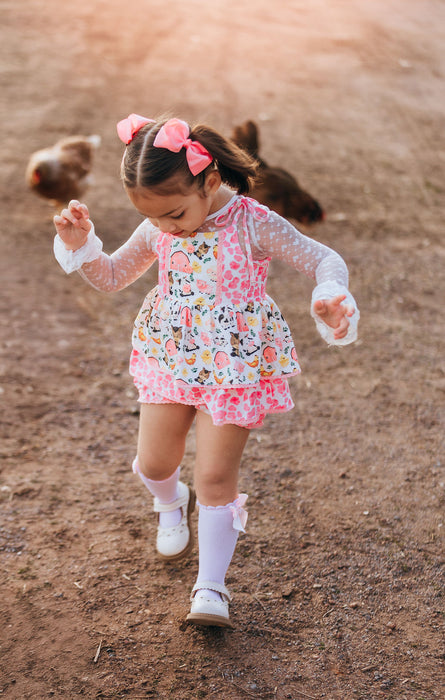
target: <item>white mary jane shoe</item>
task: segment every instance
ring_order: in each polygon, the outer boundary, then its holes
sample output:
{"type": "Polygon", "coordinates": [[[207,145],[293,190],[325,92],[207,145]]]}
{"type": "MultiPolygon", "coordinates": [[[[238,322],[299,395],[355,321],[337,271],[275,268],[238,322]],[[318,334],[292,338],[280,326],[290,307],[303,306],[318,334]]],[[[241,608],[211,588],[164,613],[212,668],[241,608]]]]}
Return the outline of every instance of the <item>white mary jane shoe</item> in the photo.
{"type": "Polygon", "coordinates": [[[191,597],[192,604],[190,612],[187,616],[187,621],[195,625],[208,626],[213,626],[229,628],[234,627],[229,618],[229,603],[231,599],[230,593],[225,586],[215,582],[207,581],[201,581],[193,586],[191,597]],[[205,594],[197,596],[196,593],[204,589],[215,591],[221,595],[221,599],[217,600],[206,597],[205,594]]]}
{"type": "Polygon", "coordinates": [[[190,518],[195,506],[196,498],[195,492],[180,480],[178,486],[179,497],[171,503],[165,504],[160,503],[157,497],[154,500],[154,511],[158,513],[167,512],[171,512],[178,509],[182,509],[182,518],[178,525],[171,527],[162,527],[158,524],[156,547],[159,556],[166,561],[173,561],[178,560],[187,555],[193,547],[193,538],[190,523],[190,518]]]}

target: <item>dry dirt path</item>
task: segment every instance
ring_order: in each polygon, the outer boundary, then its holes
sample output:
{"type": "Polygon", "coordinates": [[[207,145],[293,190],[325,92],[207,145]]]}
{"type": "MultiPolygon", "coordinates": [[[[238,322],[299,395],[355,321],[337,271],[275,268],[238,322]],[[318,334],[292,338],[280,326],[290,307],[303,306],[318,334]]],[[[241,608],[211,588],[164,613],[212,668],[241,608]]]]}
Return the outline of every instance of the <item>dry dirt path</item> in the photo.
{"type": "MultiPolygon", "coordinates": [[[[294,699],[431,700],[444,698],[444,444],[443,272],[445,5],[438,0],[333,1],[135,0],[130,4],[115,0],[3,0],[0,47],[2,78],[2,220],[0,225],[2,458],[0,477],[1,515],[0,696],[9,700],[56,698],[294,699]],[[87,288],[79,277],[66,278],[51,256],[52,227],[49,207],[26,191],[23,175],[29,153],[68,133],[100,133],[102,142],[87,203],[110,251],[138,224],[117,179],[121,149],[114,123],[130,112],[156,114],[168,110],[190,120],[201,119],[229,134],[234,124],[253,117],[260,125],[265,158],[294,172],[325,207],[328,219],[311,233],[343,254],[351,270],[351,286],[361,308],[360,342],[342,350],[328,349],[317,336],[308,313],[311,283],[275,262],[268,287],[291,324],[304,372],[293,384],[296,409],[253,434],[246,450],[241,486],[249,493],[249,531],[240,541],[227,581],[234,594],[234,632],[202,631],[184,626],[188,592],[196,574],[196,552],[189,562],[168,569],[156,560],[152,546],[155,524],[146,495],[130,471],[137,431],[136,400],[127,370],[131,324],[144,293],[155,280],[155,270],[119,295],[107,297],[87,288]]],[[[192,435],[184,462],[184,475],[191,475],[194,451],[192,435]]]]}

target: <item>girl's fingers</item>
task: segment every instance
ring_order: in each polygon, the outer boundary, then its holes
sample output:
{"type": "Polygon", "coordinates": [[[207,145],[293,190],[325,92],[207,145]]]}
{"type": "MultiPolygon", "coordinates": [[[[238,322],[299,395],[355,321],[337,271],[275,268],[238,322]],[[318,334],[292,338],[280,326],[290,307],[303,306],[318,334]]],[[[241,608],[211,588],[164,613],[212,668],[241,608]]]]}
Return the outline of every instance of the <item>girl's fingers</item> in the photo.
{"type": "Polygon", "coordinates": [[[77,227],[81,224],[84,219],[89,217],[85,217],[84,213],[74,209],[68,208],[64,208],[59,215],[60,223],[65,224],[70,223],[77,227]]]}
{"type": "Polygon", "coordinates": [[[75,216],[77,220],[83,218],[87,219],[89,215],[87,206],[85,204],[81,203],[77,200],[71,200],[68,205],[68,210],[75,216]]]}
{"type": "Polygon", "coordinates": [[[346,335],[347,331],[347,327],[344,327],[342,324],[334,330],[334,338],[337,339],[343,338],[346,335]]]}
{"type": "Polygon", "coordinates": [[[342,338],[347,335],[349,326],[350,325],[349,318],[354,312],[354,310],[352,307],[352,313],[345,313],[341,319],[340,322],[335,330],[334,335],[337,339],[342,338]]]}
{"type": "Polygon", "coordinates": [[[321,315],[325,314],[327,310],[326,306],[326,302],[323,300],[319,300],[315,302],[314,307],[315,312],[319,315],[321,315]]]}
{"type": "Polygon", "coordinates": [[[349,325],[349,318],[354,315],[355,311],[354,307],[350,304],[341,303],[346,299],[346,295],[342,294],[335,297],[329,301],[323,300],[316,301],[314,305],[314,309],[318,316],[324,319],[325,323],[333,328],[335,338],[339,339],[343,337],[347,334],[349,325]]]}
{"type": "Polygon", "coordinates": [[[74,216],[69,208],[64,208],[60,213],[59,217],[60,216],[63,219],[68,220],[70,221],[74,219],[74,216]]]}
{"type": "Polygon", "coordinates": [[[331,300],[331,302],[335,307],[339,307],[346,298],[346,295],[342,294],[335,297],[331,300]]]}
{"type": "Polygon", "coordinates": [[[81,206],[80,202],[77,200],[70,200],[69,205],[68,203],[68,207],[71,211],[71,209],[75,209],[81,206]]]}
{"type": "Polygon", "coordinates": [[[70,208],[76,218],[79,219],[84,218],[88,218],[88,210],[87,210],[85,205],[81,205],[79,206],[74,208],[70,208]]]}

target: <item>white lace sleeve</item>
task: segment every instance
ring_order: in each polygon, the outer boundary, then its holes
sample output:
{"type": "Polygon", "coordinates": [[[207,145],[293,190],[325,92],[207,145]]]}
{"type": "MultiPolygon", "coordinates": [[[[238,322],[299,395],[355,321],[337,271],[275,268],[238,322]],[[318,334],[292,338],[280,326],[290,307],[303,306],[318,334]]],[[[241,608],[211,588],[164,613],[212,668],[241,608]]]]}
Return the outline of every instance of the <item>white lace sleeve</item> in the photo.
{"type": "Polygon", "coordinates": [[[253,256],[259,259],[267,257],[278,258],[318,282],[312,293],[311,314],[315,320],[317,328],[324,340],[330,344],[337,345],[346,345],[357,339],[357,326],[360,315],[355,301],[348,289],[348,270],[343,258],[337,253],[328,247],[306,236],[300,232],[286,220],[274,212],[270,212],[268,220],[264,222],[255,222],[255,239],[251,241],[253,256]],[[340,294],[346,294],[345,303],[350,304],[354,307],[355,313],[349,318],[350,323],[347,335],[340,340],[334,339],[334,330],[318,317],[313,310],[313,303],[320,299],[330,299],[340,294]]]}
{"type": "MultiPolygon", "coordinates": [[[[157,258],[156,247],[156,240],[159,232],[148,220],[144,220],[125,243],[111,255],[102,252],[102,243],[93,232],[94,239],[100,243],[87,243],[70,256],[72,260],[72,269],[68,269],[62,264],[63,254],[60,250],[60,245],[64,248],[62,241],[57,244],[58,252],[56,257],[67,273],[77,269],[81,276],[92,286],[98,290],[108,292],[117,291],[131,284],[145,272],[157,258]],[[83,251],[88,247],[92,254],[87,255],[87,250],[83,251]],[[94,255],[93,251],[93,245],[97,246],[94,255]]],[[[65,250],[65,254],[71,252],[65,250]]]]}

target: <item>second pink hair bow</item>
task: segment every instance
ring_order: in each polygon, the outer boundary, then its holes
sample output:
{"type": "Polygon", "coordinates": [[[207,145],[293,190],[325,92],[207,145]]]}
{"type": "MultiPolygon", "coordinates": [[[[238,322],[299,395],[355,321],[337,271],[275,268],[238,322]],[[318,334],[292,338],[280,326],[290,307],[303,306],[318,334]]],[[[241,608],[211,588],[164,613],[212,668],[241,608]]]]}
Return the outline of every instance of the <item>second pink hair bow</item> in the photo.
{"type": "Polygon", "coordinates": [[[146,118],[140,115],[132,113],[126,118],[117,123],[117,130],[119,138],[127,145],[130,143],[138,131],[144,126],[149,123],[154,123],[155,120],[146,118]]]}
{"type": "Polygon", "coordinates": [[[194,141],[189,138],[190,129],[187,123],[178,119],[174,118],[167,121],[161,128],[155,138],[153,143],[154,147],[165,148],[173,152],[177,153],[184,147],[186,150],[186,156],[188,165],[191,172],[194,176],[203,171],[213,160],[210,154],[198,141],[194,141]]]}

